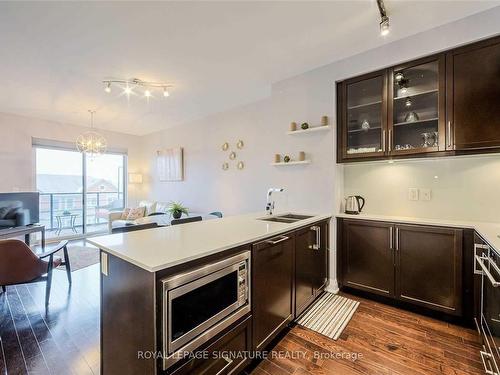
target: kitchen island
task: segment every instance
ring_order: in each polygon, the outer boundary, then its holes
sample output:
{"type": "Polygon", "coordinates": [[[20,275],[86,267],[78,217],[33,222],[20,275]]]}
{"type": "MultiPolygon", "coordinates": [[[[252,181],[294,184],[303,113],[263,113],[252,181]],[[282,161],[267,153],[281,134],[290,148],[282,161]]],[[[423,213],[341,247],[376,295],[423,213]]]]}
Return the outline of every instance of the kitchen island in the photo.
{"type": "Polygon", "coordinates": [[[101,374],[195,374],[209,370],[222,374],[236,374],[249,364],[252,350],[265,350],[276,336],[281,332],[323,292],[328,280],[329,214],[300,215],[292,214],[267,216],[263,212],[214,220],[98,237],[88,240],[101,249],[101,374]],[[240,353],[240,356],[215,355],[222,352],[240,353]]]}

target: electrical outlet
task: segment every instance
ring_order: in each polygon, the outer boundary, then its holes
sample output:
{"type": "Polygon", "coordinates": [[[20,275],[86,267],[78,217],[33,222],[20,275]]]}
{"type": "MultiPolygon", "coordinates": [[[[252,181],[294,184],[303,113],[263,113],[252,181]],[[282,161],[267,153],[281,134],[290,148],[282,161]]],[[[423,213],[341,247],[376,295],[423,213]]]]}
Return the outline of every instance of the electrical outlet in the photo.
{"type": "Polygon", "coordinates": [[[420,191],[420,196],[422,201],[430,201],[431,199],[431,189],[425,188],[421,188],[420,191]]]}
{"type": "Polygon", "coordinates": [[[418,201],[419,199],[419,192],[418,188],[409,188],[408,193],[408,199],[412,201],[418,201]]]}

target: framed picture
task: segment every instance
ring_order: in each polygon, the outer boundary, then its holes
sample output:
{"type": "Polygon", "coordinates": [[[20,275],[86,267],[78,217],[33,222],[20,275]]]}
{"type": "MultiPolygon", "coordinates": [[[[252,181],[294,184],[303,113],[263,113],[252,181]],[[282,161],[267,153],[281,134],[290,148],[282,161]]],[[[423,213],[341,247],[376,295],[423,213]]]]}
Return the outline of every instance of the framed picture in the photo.
{"type": "Polygon", "coordinates": [[[159,179],[161,181],[182,181],[184,176],[183,175],[183,148],[179,147],[175,148],[161,150],[157,151],[157,167],[159,179]]]}

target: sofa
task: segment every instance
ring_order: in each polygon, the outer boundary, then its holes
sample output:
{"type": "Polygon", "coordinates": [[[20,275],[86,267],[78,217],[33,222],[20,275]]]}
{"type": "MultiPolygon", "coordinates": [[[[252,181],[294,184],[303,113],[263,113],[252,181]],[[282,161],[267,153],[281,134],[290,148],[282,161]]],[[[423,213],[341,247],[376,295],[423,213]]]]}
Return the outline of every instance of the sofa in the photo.
{"type": "MultiPolygon", "coordinates": [[[[141,201],[138,206],[144,208],[144,212],[143,216],[146,217],[161,214],[166,214],[168,209],[169,203],[163,202],[153,201],[155,202],[147,201],[141,201]]],[[[129,225],[136,225],[142,222],[140,219],[134,220],[130,220],[122,219],[122,215],[124,211],[113,211],[109,212],[108,217],[108,225],[109,233],[111,233],[113,228],[121,227],[129,225]]]]}
{"type": "Polygon", "coordinates": [[[24,226],[30,223],[29,210],[23,208],[23,203],[20,201],[0,201],[0,230],[11,227],[24,226]]]}

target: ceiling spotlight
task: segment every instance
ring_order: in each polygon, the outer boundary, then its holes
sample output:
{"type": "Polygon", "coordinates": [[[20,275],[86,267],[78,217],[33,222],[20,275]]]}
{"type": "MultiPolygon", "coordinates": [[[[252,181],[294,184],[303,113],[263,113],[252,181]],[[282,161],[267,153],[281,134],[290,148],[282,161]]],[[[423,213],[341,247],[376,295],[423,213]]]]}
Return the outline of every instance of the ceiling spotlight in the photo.
{"type": "Polygon", "coordinates": [[[128,86],[124,89],[124,93],[127,95],[133,94],[132,93],[132,88],[128,86]]]}
{"type": "Polygon", "coordinates": [[[383,0],[377,0],[377,3],[381,19],[380,26],[380,33],[383,37],[389,34],[389,30],[390,26],[389,22],[389,18],[387,14],[383,0]]]}
{"type": "Polygon", "coordinates": [[[404,76],[402,72],[397,72],[399,73],[396,73],[394,77],[396,82],[399,82],[404,79],[404,76]]]}
{"type": "Polygon", "coordinates": [[[144,95],[147,99],[148,98],[152,96],[151,92],[149,90],[145,90],[144,95]]]}
{"type": "Polygon", "coordinates": [[[385,36],[388,35],[390,30],[389,29],[390,26],[388,17],[382,17],[382,21],[380,23],[380,32],[381,36],[385,36]]]}
{"type": "Polygon", "coordinates": [[[164,87],[163,92],[163,96],[165,97],[169,97],[170,93],[169,95],[169,92],[166,87],[164,87]]]}
{"type": "Polygon", "coordinates": [[[105,89],[104,89],[106,93],[110,93],[111,91],[111,82],[107,82],[105,89]]]}

